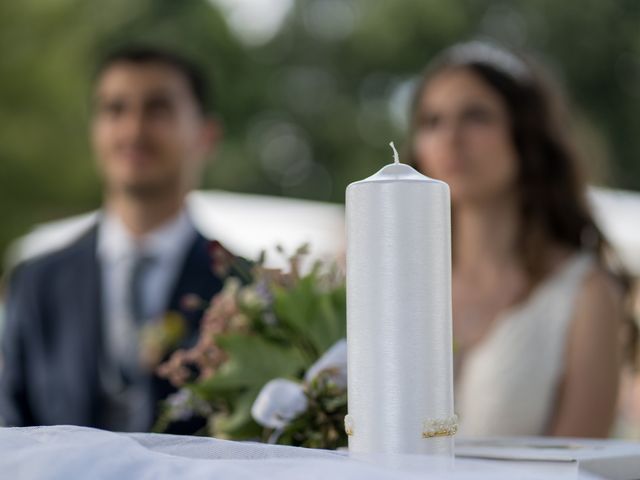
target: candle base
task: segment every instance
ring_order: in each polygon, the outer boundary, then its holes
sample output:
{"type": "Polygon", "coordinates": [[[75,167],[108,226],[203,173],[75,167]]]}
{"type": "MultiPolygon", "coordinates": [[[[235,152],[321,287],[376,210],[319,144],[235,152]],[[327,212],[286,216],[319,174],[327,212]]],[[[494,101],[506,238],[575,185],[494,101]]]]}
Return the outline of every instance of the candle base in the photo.
{"type": "Polygon", "coordinates": [[[455,448],[455,441],[453,436],[437,437],[419,439],[410,446],[404,445],[400,448],[387,442],[381,442],[373,446],[368,442],[359,442],[355,437],[350,437],[348,450],[350,456],[363,457],[381,455],[388,458],[411,456],[417,455],[418,456],[426,455],[453,459],[455,448]]]}

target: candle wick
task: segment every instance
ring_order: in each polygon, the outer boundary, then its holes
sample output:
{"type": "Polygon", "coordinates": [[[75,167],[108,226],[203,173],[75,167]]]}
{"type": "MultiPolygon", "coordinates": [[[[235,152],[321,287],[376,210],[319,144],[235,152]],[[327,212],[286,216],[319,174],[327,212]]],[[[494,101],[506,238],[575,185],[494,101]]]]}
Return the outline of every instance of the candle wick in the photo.
{"type": "Polygon", "coordinates": [[[389,144],[393,151],[394,158],[394,162],[395,164],[399,164],[400,163],[399,158],[399,156],[394,144],[393,140],[392,142],[389,143],[389,144]]]}

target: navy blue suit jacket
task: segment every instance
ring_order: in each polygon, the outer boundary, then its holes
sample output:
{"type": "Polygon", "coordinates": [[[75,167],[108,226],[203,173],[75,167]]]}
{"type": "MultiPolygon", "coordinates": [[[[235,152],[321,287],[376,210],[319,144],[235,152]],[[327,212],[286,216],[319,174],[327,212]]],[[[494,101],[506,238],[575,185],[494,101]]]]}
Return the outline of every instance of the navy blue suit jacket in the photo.
{"type": "MultiPolygon", "coordinates": [[[[6,307],[6,323],[2,336],[2,351],[3,363],[0,376],[0,416],[7,425],[18,426],[67,424],[106,428],[101,423],[101,409],[104,395],[99,385],[98,364],[103,349],[101,282],[100,267],[96,253],[97,227],[93,228],[68,247],[26,262],[15,269],[10,279],[6,307]]],[[[182,270],[177,279],[168,310],[179,311],[187,320],[189,332],[186,338],[196,339],[202,311],[181,311],[181,298],[190,292],[208,300],[222,288],[222,281],[212,271],[207,239],[198,234],[187,255],[182,270]]],[[[154,376],[151,383],[151,395],[155,405],[175,389],[165,380],[154,376]]],[[[192,433],[203,424],[201,420],[174,424],[169,430],[174,433],[192,433]]]]}

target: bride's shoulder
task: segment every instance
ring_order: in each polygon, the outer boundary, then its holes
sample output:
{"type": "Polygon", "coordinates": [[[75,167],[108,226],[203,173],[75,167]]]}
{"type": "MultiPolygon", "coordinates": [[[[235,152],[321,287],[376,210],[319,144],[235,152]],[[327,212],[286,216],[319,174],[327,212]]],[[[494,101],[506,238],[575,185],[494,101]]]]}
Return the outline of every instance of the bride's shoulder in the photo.
{"type": "Polygon", "coordinates": [[[620,310],[624,300],[625,292],[621,281],[617,277],[598,262],[594,261],[592,266],[586,274],[579,291],[577,300],[579,306],[585,308],[603,310],[609,312],[609,317],[620,310]]]}
{"type": "Polygon", "coordinates": [[[572,329],[575,337],[608,335],[615,334],[624,321],[625,290],[621,281],[600,262],[594,256],[585,272],[577,292],[572,329]]]}
{"type": "Polygon", "coordinates": [[[625,289],[620,278],[612,273],[599,259],[596,253],[588,251],[557,248],[550,252],[551,276],[560,277],[559,280],[565,283],[574,285],[571,290],[575,292],[576,316],[581,316],[582,311],[593,311],[593,313],[608,310],[611,316],[617,313],[624,301],[625,295],[625,289]]]}

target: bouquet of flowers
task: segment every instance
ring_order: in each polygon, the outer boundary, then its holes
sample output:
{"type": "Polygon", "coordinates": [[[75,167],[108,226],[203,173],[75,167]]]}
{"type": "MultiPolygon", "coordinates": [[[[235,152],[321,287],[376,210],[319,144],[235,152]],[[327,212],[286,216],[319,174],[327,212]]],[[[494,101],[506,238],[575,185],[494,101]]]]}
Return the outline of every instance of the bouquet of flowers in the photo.
{"type": "MultiPolygon", "coordinates": [[[[222,291],[203,306],[203,299],[193,298],[185,299],[195,308],[205,307],[198,342],[189,350],[178,350],[164,363],[158,367],[158,373],[180,389],[165,401],[155,431],[162,431],[169,423],[197,414],[207,418],[207,434],[220,438],[261,440],[266,442],[318,448],[337,448],[347,443],[343,422],[346,411],[346,354],[345,331],[346,307],[344,275],[337,265],[316,263],[308,273],[301,274],[301,260],[309,253],[306,245],[287,258],[289,267],[287,272],[266,268],[264,254],[254,265],[238,264],[237,259],[221,248],[214,255],[215,265],[227,279],[222,291]]],[[[156,331],[155,338],[163,338],[156,331]]]]}

